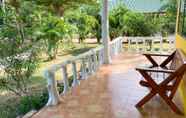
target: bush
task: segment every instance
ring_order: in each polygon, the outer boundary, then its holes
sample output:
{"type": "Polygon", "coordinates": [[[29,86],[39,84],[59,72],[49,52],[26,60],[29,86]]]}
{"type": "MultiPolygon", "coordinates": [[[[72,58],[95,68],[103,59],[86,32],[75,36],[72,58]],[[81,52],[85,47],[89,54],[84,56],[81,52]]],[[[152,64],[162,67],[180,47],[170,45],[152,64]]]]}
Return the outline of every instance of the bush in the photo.
{"type": "Polygon", "coordinates": [[[21,114],[25,114],[30,111],[33,110],[38,110],[45,106],[48,100],[48,93],[46,89],[45,91],[44,91],[40,94],[38,94],[27,96],[22,97],[20,101],[19,105],[17,109],[18,109],[18,113],[21,114]]]}
{"type": "MultiPolygon", "coordinates": [[[[27,96],[21,97],[17,110],[19,115],[23,115],[32,110],[39,110],[46,105],[47,102],[49,97],[48,94],[48,92],[46,88],[44,91],[39,93],[27,96]]],[[[58,87],[57,85],[59,93],[62,93],[63,91],[64,85],[62,84],[58,84],[58,87]]],[[[72,76],[69,79],[69,85],[71,85],[73,81],[72,76]]]]}
{"type": "Polygon", "coordinates": [[[17,106],[18,104],[14,101],[7,101],[7,103],[0,104],[0,117],[3,118],[14,118],[18,115],[17,112],[17,106]]]}

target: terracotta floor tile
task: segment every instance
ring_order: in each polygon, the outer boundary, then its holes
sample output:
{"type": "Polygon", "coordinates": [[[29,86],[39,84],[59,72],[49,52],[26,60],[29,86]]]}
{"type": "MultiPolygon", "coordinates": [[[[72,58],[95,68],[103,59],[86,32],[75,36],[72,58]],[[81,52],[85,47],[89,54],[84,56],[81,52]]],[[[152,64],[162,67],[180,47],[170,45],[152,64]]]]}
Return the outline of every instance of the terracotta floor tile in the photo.
{"type": "MultiPolygon", "coordinates": [[[[137,65],[142,64],[148,64],[145,58],[138,54],[124,53],[116,57],[112,61],[112,65],[102,66],[97,73],[93,76],[86,80],[81,81],[81,84],[77,87],[72,89],[69,93],[62,97],[62,102],[58,106],[52,107],[48,107],[41,110],[35,115],[31,118],[185,118],[182,116],[180,116],[173,113],[163,100],[158,96],[155,97],[150,101],[141,109],[136,109],[135,104],[146,95],[149,91],[148,89],[144,88],[139,85],[139,80],[143,78],[134,69],[137,65]]],[[[181,107],[181,103],[179,99],[178,94],[175,98],[176,104],[181,107]]]]}

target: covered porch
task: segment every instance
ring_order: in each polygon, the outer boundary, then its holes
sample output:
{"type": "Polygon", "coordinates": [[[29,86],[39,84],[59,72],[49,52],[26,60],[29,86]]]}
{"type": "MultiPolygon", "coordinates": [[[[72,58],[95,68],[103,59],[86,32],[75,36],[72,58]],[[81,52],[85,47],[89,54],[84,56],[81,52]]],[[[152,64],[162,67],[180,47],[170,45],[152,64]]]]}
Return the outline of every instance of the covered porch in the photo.
{"type": "MultiPolygon", "coordinates": [[[[100,67],[98,71],[94,75],[90,76],[85,80],[81,80],[81,85],[74,87],[63,96],[60,96],[61,102],[60,104],[52,107],[46,107],[41,110],[31,118],[184,118],[184,116],[181,116],[174,113],[172,111],[162,99],[158,96],[154,97],[151,101],[144,105],[143,109],[137,109],[135,106],[136,103],[147,94],[149,90],[139,85],[139,80],[142,79],[141,75],[133,69],[137,66],[142,63],[149,63],[141,54],[124,52],[112,58],[112,63],[109,65],[104,65],[100,67]]],[[[181,101],[178,94],[174,98],[176,105],[178,105],[181,110],[183,110],[181,101]]]]}
{"type": "MultiPolygon", "coordinates": [[[[160,50],[157,50],[162,52],[163,42],[163,38],[151,37],[153,38],[146,37],[138,38],[128,37],[127,41],[129,49],[133,45],[134,52],[123,50],[123,43],[124,41],[122,37],[117,38],[111,42],[109,37],[108,4],[108,0],[103,0],[102,17],[102,43],[103,45],[95,49],[89,51],[72,59],[70,59],[60,64],[51,66],[51,68],[47,69],[44,75],[48,82],[48,86],[49,98],[47,105],[42,109],[31,117],[34,118],[185,118],[182,116],[175,114],[159,96],[156,96],[150,101],[141,109],[137,109],[135,106],[138,101],[142,99],[149,91],[148,89],[140,86],[139,81],[143,78],[139,73],[135,71],[135,67],[140,64],[144,64],[149,62],[141,55],[141,51],[146,51],[146,46],[144,45],[145,49],[143,48],[141,49],[139,45],[141,44],[145,44],[147,40],[152,42],[152,46],[154,43],[154,39],[158,39],[160,50]],[[59,93],[57,86],[57,82],[55,78],[55,72],[62,69],[62,81],[64,85],[62,94],[59,93]],[[70,70],[72,70],[72,75],[73,81],[71,86],[69,83],[69,65],[71,65],[70,70]],[[79,70],[78,65],[81,65],[79,70]],[[139,38],[141,41],[140,43],[139,38]]],[[[179,98],[179,94],[178,93],[174,99],[175,102],[183,112],[183,104],[179,98]]],[[[169,41],[170,47],[169,46],[170,51],[173,51],[175,46],[175,39],[169,41]]],[[[156,60],[161,61],[158,57],[156,60]]]]}

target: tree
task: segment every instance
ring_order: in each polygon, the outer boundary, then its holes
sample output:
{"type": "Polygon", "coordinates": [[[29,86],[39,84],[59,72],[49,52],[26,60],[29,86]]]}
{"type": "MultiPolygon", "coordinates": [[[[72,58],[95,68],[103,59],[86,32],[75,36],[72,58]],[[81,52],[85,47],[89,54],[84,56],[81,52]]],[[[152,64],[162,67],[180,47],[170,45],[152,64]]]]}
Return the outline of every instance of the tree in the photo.
{"type": "Polygon", "coordinates": [[[82,12],[79,10],[75,11],[77,12],[73,11],[75,12],[69,12],[68,15],[67,13],[65,17],[69,23],[70,23],[77,27],[77,33],[79,36],[79,42],[83,42],[84,39],[85,41],[85,39],[91,32],[95,27],[97,23],[97,20],[92,16],[82,12]]]}
{"type": "Polygon", "coordinates": [[[110,11],[109,19],[110,29],[109,28],[110,32],[110,35],[111,39],[115,38],[121,35],[123,35],[124,32],[122,31],[123,27],[123,16],[129,11],[124,5],[120,5],[118,6],[117,6],[113,9],[110,11]]]}
{"type": "Polygon", "coordinates": [[[73,9],[77,8],[83,4],[89,4],[89,5],[93,4],[97,4],[98,2],[98,0],[40,0],[34,1],[36,0],[30,0],[28,1],[33,1],[40,5],[46,6],[48,9],[59,16],[63,16],[63,15],[66,10],[73,9]]]}
{"type": "Polygon", "coordinates": [[[49,57],[47,58],[50,60],[56,58],[57,50],[58,50],[58,46],[61,40],[65,39],[63,38],[70,39],[68,38],[72,35],[74,28],[73,26],[66,22],[65,21],[63,18],[61,18],[51,15],[53,14],[48,14],[48,16],[44,17],[43,15],[43,18],[41,28],[41,30],[39,34],[41,34],[41,38],[45,40],[47,48],[47,53],[49,57]]]}
{"type": "Polygon", "coordinates": [[[81,9],[82,12],[86,14],[94,17],[96,21],[95,24],[95,25],[92,29],[91,34],[92,32],[92,35],[96,37],[98,43],[101,43],[101,5],[99,4],[95,5],[84,5],[81,9]]]}
{"type": "Polygon", "coordinates": [[[37,57],[37,53],[39,49],[38,42],[37,38],[33,37],[32,36],[32,32],[30,31],[34,31],[35,25],[32,24],[38,24],[34,21],[33,16],[33,10],[32,8],[29,12],[22,9],[24,8],[28,8],[28,7],[25,2],[22,7],[21,5],[22,12],[17,13],[17,9],[16,8],[9,5],[6,5],[5,10],[6,11],[0,10],[0,14],[3,21],[0,27],[0,39],[1,37],[0,44],[0,64],[1,70],[5,73],[0,78],[0,86],[1,88],[9,90],[20,96],[27,94],[28,90],[28,85],[27,85],[31,78],[32,74],[37,66],[38,59],[37,57]],[[31,20],[32,23],[29,22],[28,19],[31,20]]]}
{"type": "Polygon", "coordinates": [[[161,7],[160,11],[164,11],[165,13],[165,15],[161,17],[161,20],[160,18],[162,25],[162,32],[166,32],[171,34],[174,33],[175,33],[176,22],[177,10],[177,0],[168,0],[166,4],[161,7]]]}
{"type": "Polygon", "coordinates": [[[126,32],[125,33],[125,35],[130,36],[151,36],[156,33],[156,26],[142,14],[141,13],[127,12],[123,17],[123,27],[122,31],[126,32]]]}

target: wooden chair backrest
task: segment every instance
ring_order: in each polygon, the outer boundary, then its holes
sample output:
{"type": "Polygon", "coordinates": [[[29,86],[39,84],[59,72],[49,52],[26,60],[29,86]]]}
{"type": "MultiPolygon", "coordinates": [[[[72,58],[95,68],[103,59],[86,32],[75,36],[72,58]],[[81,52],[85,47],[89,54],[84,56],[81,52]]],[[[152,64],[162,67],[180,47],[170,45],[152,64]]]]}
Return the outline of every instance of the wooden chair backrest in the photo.
{"type": "Polygon", "coordinates": [[[174,56],[171,62],[170,69],[175,70],[179,69],[181,66],[186,65],[186,56],[182,50],[180,49],[176,49],[175,53],[174,51],[174,56]]]}

